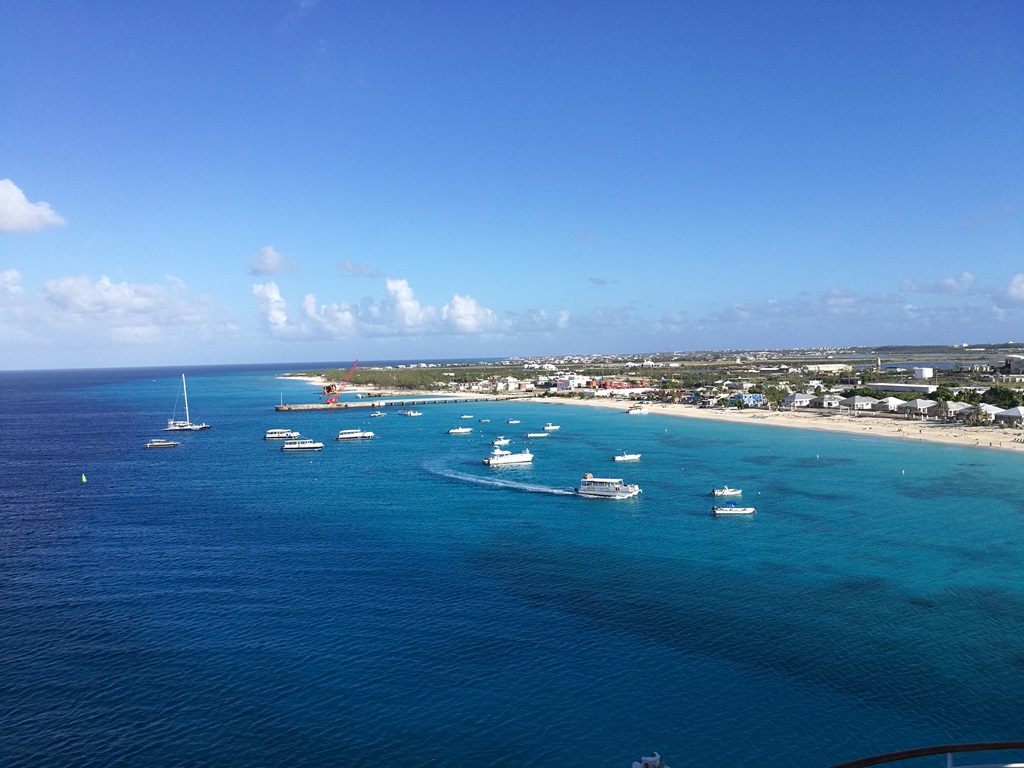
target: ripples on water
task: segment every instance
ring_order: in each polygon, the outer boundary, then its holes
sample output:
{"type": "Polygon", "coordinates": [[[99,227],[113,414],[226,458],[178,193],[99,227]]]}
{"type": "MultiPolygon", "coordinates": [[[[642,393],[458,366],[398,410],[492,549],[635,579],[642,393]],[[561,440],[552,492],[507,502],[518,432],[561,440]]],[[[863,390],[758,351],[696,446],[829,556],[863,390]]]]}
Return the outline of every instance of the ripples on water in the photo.
{"type": "Polygon", "coordinates": [[[28,374],[0,376],[13,432],[33,439],[0,442],[4,478],[0,491],[0,764],[21,766],[213,764],[222,765],[625,765],[657,748],[672,765],[820,766],[861,755],[931,743],[1019,738],[1024,677],[1024,588],[1020,582],[1024,512],[1019,494],[1020,457],[947,448],[648,416],[533,404],[474,404],[474,414],[493,419],[467,436],[449,437],[459,406],[430,406],[421,419],[373,419],[376,440],[354,445],[333,442],[337,430],[365,422],[354,414],[274,414],[280,391],[313,400],[306,386],[251,372],[189,376],[190,405],[213,430],[183,437],[179,450],[142,450],[168,417],[178,375],[51,374],[46,388],[28,374]],[[537,455],[530,466],[492,469],[479,463],[509,416],[521,418],[523,433],[554,419],[563,429],[545,441],[512,440],[537,455]],[[641,484],[643,496],[622,502],[585,501],[568,492],[586,470],[641,484]],[[752,519],[714,519],[708,490],[724,482],[741,488],[759,513],[752,519]],[[271,426],[289,426],[328,444],[320,455],[288,456],[259,438],[271,426]],[[621,467],[610,459],[622,449],[643,453],[642,462],[621,467]]]}

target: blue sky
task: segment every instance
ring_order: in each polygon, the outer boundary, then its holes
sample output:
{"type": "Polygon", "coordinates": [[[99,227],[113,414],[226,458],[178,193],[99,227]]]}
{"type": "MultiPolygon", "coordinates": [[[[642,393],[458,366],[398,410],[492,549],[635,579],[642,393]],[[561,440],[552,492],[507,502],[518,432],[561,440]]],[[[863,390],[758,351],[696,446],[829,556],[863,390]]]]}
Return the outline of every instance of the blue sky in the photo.
{"type": "Polygon", "coordinates": [[[73,3],[25,0],[0,6],[0,368],[19,368],[606,353],[805,346],[959,343],[1024,339],[1024,2],[1002,2],[343,2],[292,0],[73,3]]]}

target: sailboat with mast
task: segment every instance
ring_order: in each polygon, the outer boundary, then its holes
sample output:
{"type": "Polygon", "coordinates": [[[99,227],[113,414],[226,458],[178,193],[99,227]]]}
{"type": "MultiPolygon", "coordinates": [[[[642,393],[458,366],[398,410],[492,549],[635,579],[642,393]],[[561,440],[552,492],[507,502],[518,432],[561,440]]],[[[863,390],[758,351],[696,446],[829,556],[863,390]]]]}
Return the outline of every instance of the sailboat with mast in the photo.
{"type": "Polygon", "coordinates": [[[193,424],[190,420],[185,377],[182,373],[182,389],[184,401],[185,415],[185,420],[178,420],[172,417],[168,422],[168,426],[162,431],[196,431],[210,428],[210,424],[202,423],[193,424]]]}

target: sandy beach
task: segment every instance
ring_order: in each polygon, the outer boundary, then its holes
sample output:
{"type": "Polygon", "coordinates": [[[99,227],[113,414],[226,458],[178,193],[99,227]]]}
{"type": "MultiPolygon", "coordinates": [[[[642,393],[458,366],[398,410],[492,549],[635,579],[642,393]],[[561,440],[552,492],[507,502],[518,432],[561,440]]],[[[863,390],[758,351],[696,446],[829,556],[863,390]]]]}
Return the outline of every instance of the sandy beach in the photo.
{"type": "MultiPolygon", "coordinates": [[[[766,411],[758,409],[737,409],[703,408],[693,405],[671,404],[649,404],[648,408],[651,414],[658,414],[764,426],[819,430],[849,434],[868,435],[910,442],[942,443],[989,450],[1006,450],[1024,453],[1024,431],[1018,428],[974,427],[864,413],[856,415],[793,411],[766,411]]],[[[610,400],[606,398],[551,398],[537,398],[536,402],[570,406],[595,407],[625,411],[636,402],[610,400]]],[[[643,414],[629,417],[643,419],[643,414]]]]}

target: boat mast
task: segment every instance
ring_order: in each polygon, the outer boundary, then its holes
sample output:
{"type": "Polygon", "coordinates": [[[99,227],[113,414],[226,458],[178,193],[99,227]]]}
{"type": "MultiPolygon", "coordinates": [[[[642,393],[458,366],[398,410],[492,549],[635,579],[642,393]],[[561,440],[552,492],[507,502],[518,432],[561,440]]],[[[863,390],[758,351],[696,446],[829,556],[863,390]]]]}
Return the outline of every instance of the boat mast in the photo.
{"type": "Polygon", "coordinates": [[[185,383],[185,376],[186,375],[182,374],[182,380],[184,401],[185,411],[186,417],[185,422],[190,424],[189,410],[188,412],[187,389],[185,383]]]}

